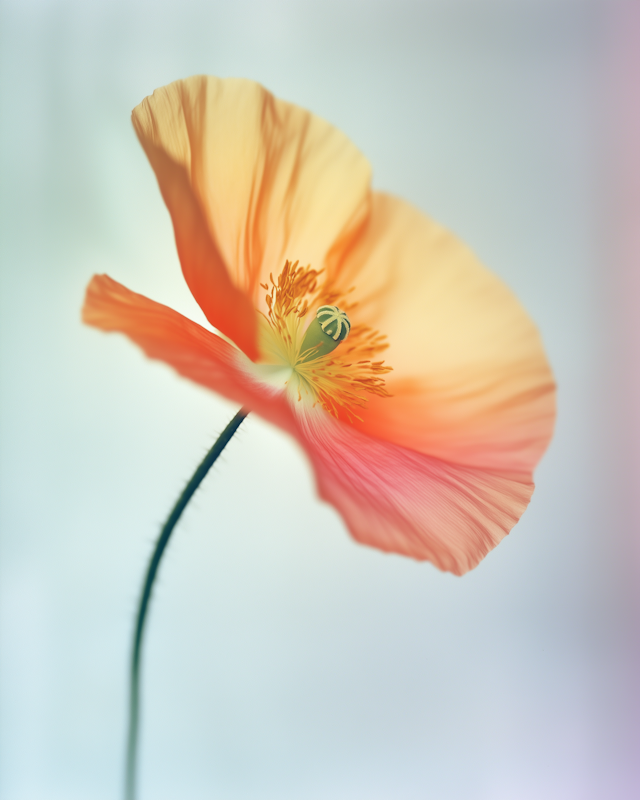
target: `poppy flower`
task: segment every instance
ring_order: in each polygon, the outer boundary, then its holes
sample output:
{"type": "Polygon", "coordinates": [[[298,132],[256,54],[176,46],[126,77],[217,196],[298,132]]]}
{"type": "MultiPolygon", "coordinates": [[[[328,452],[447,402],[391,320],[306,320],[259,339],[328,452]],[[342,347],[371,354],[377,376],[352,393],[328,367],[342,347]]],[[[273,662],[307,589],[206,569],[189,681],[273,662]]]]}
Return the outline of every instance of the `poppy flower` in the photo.
{"type": "Polygon", "coordinates": [[[532,472],[550,440],[555,416],[555,386],[537,329],[512,293],[456,237],[402,199],[370,190],[371,166],[344,134],[310,112],[278,99],[253,81],[198,76],[159,88],[133,111],[133,125],[153,168],[172,219],[179,258],[187,284],[213,329],[208,329],[104,276],[94,276],[88,288],[82,319],[91,326],[128,335],[150,357],[171,365],[178,373],[238,403],[285,430],[303,446],[314,469],[319,495],[340,512],[352,536],[361,543],[424,561],[459,575],[474,567],[507,534],[525,510],[533,490],[532,472]]]}

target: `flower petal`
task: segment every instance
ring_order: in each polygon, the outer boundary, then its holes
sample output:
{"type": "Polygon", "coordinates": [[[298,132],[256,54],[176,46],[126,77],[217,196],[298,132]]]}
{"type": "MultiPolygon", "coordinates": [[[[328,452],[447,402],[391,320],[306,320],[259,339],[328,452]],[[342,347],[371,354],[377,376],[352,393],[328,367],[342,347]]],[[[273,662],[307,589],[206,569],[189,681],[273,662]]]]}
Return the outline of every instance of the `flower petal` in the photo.
{"type": "Polygon", "coordinates": [[[438,568],[460,574],[474,567],[515,523],[526,506],[534,486],[529,482],[482,470],[458,466],[364,434],[330,416],[324,410],[294,401],[292,408],[282,391],[257,378],[257,367],[238,348],[171,309],[131,291],[103,274],[90,281],[83,311],[83,321],[105,331],[121,331],[140,346],[148,356],[172,365],[178,373],[243,405],[296,437],[311,459],[321,496],[337,508],[355,539],[379,549],[433,562],[438,568]]]}
{"type": "Polygon", "coordinates": [[[181,375],[232,400],[257,412],[266,419],[294,434],[291,411],[282,391],[256,381],[251,372],[255,367],[244,354],[231,344],[170,308],[129,290],[106,275],[95,275],[88,286],[82,316],[84,322],[105,331],[114,331],[123,333],[140,346],[148,357],[168,363],[181,375]]]}
{"type": "Polygon", "coordinates": [[[154,169],[173,221],[179,255],[188,285],[210,322],[234,341],[253,359],[256,355],[256,328],[252,307],[260,307],[259,283],[282,269],[285,259],[298,260],[320,270],[329,256],[335,259],[350,243],[368,215],[370,170],[368,162],[340,131],[307,111],[275,98],[260,85],[247,80],[198,76],[159,88],[133,111],[133,124],[154,169]]]}
{"type": "Polygon", "coordinates": [[[473,568],[511,529],[526,508],[534,485],[489,471],[456,465],[365,435],[334,419],[318,408],[310,409],[300,404],[296,417],[300,440],[309,454],[316,472],[319,494],[341,513],[352,536],[360,542],[382,550],[430,561],[440,569],[460,575],[473,568]]]}
{"type": "Polygon", "coordinates": [[[551,436],[555,415],[555,386],[536,326],[507,287],[479,263],[476,257],[457,238],[410,205],[393,197],[375,194],[367,228],[347,257],[334,267],[336,280],[345,287],[356,285],[357,319],[388,335],[390,346],[383,356],[392,369],[386,384],[392,398],[371,398],[359,430],[419,452],[457,463],[527,478],[543,453],[551,436]]]}

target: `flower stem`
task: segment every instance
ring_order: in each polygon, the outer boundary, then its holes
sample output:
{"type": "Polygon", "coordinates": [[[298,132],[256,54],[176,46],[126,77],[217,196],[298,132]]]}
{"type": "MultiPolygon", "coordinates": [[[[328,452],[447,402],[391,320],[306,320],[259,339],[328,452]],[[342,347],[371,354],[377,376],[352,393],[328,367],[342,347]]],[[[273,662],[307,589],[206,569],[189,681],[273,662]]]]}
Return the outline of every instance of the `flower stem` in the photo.
{"type": "Polygon", "coordinates": [[[140,668],[142,639],[152,588],[164,550],[181,515],[189,501],[248,413],[248,410],[240,409],[220,435],[199,466],[178,499],[163,528],[157,542],[148,567],[138,609],[131,659],[128,732],[126,757],[125,800],[135,800],[139,722],[140,694],[140,668]]]}

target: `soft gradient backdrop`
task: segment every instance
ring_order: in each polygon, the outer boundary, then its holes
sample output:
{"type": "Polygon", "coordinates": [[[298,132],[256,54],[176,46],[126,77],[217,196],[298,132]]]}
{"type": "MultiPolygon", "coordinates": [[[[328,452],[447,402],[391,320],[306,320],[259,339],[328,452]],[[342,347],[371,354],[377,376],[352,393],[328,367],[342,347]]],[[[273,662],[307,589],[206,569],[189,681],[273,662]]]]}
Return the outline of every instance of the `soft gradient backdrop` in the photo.
{"type": "Polygon", "coordinates": [[[540,326],[560,388],[557,435],[539,470],[533,502],[514,532],[475,571],[461,579],[353,544],[334,510],[317,502],[305,458],[283,434],[249,417],[185,515],[162,567],[151,613],[144,664],[141,800],[631,800],[640,796],[638,627],[640,423],[639,347],[640,19],[637,3],[576,0],[323,0],[181,0],[0,0],[1,449],[0,454],[0,799],[5,800],[109,800],[121,796],[127,668],[133,612],[149,551],[160,524],[198,460],[237,409],[143,357],[129,342],[81,326],[78,312],[91,274],[101,272],[200,321],[204,319],[181,279],[168,213],[129,121],[130,109],[156,87],[197,72],[250,77],[341,127],[373,162],[375,186],[404,196],[459,234],[515,290],[540,326]]]}

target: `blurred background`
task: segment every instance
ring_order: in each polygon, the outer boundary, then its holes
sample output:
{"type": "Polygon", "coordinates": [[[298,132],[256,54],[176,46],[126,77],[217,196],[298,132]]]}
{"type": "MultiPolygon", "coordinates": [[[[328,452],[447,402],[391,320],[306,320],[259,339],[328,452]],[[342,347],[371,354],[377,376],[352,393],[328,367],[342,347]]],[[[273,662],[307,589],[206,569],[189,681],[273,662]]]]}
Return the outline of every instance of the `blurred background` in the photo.
{"type": "Polygon", "coordinates": [[[248,77],[324,117],[346,132],[373,163],[375,187],[403,196],[457,233],[513,288],[540,327],[560,387],[557,434],[538,471],[534,500],[515,530],[476,570],[462,578],[354,544],[334,510],[317,500],[306,458],[283,433],[249,417],[188,509],[160,570],[145,642],[140,800],[614,800],[640,797],[638,478],[640,474],[639,270],[640,3],[578,0],[234,0],[0,0],[0,411],[0,800],[104,800],[121,797],[127,666],[135,605],[150,549],[165,516],[203,454],[237,409],[149,360],[127,341],[81,326],[79,315],[85,285],[99,271],[199,321],[203,318],[181,278],[168,214],[129,120],[131,108],[162,84],[197,73],[248,77]]]}

